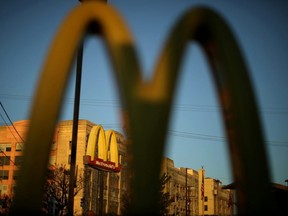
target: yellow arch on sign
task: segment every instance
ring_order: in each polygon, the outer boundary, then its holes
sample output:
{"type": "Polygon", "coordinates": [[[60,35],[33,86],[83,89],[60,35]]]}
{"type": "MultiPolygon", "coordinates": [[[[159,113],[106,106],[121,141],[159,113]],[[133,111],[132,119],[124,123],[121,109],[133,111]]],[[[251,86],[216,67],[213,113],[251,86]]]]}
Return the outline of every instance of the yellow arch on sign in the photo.
{"type": "Polygon", "coordinates": [[[105,133],[103,127],[99,125],[95,125],[97,126],[93,126],[90,132],[90,133],[87,146],[86,155],[91,156],[91,160],[95,160],[94,159],[95,156],[105,161],[107,160],[107,153],[108,147],[107,145],[105,133]],[[95,154],[96,147],[98,152],[99,153],[95,154]]]}
{"type": "Polygon", "coordinates": [[[114,162],[116,167],[118,167],[119,162],[118,147],[116,133],[112,130],[107,130],[106,132],[105,130],[106,139],[108,146],[108,155],[109,161],[114,162]]]}

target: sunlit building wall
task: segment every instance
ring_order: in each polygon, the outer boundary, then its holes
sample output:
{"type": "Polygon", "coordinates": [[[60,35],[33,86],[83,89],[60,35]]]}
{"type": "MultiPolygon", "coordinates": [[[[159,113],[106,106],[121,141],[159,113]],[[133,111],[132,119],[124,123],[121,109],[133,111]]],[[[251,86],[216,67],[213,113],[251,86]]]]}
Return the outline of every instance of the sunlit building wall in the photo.
{"type": "MultiPolygon", "coordinates": [[[[84,188],[74,197],[74,212],[77,214],[82,214],[82,209],[85,212],[89,211],[98,214],[120,214],[121,204],[120,200],[121,196],[126,190],[127,186],[127,182],[126,178],[127,174],[126,168],[127,164],[126,159],[127,156],[126,143],[124,136],[120,132],[115,131],[118,147],[119,159],[121,166],[121,172],[117,173],[104,171],[85,166],[83,160],[83,156],[86,155],[87,145],[91,129],[95,124],[87,120],[79,120],[78,128],[76,162],[78,169],[78,175],[84,174],[85,176],[84,188]]],[[[53,143],[57,153],[54,156],[50,157],[50,164],[66,164],[68,169],[70,164],[71,156],[72,133],[73,125],[73,120],[60,121],[55,132],[53,143]]]]}
{"type": "MultiPolygon", "coordinates": [[[[56,151],[56,153],[50,157],[50,164],[54,164],[63,165],[68,169],[70,168],[71,152],[72,138],[73,120],[68,120],[66,121],[60,121],[57,126],[55,130],[52,150],[56,151]]],[[[84,172],[83,157],[85,154],[87,142],[90,130],[94,124],[92,122],[85,120],[79,120],[78,125],[77,143],[76,160],[78,175],[83,175],[84,172]]],[[[81,214],[82,210],[81,205],[81,199],[83,196],[83,189],[74,197],[74,212],[77,214],[81,214]]]]}
{"type": "Polygon", "coordinates": [[[232,202],[232,190],[223,189],[220,181],[216,179],[210,178],[205,177],[205,170],[202,168],[197,171],[190,168],[178,168],[174,166],[174,161],[164,156],[162,164],[162,175],[166,173],[170,177],[169,181],[165,185],[165,192],[169,192],[172,201],[168,208],[168,215],[222,215],[224,216],[233,215],[232,202]]]}
{"type": "MultiPolygon", "coordinates": [[[[133,175],[128,168],[127,141],[121,133],[115,131],[117,139],[121,172],[108,172],[102,171],[85,166],[83,162],[83,157],[86,153],[87,144],[92,127],[97,125],[87,120],[79,120],[76,160],[78,175],[84,174],[86,179],[83,190],[78,193],[74,200],[74,212],[79,215],[88,211],[96,213],[119,215],[124,214],[131,202],[129,192],[129,181],[133,175]]],[[[165,192],[169,192],[172,201],[168,208],[168,215],[186,215],[232,215],[233,210],[232,199],[233,195],[231,190],[223,189],[220,181],[212,178],[205,177],[205,170],[203,169],[196,171],[190,168],[178,168],[174,166],[174,161],[164,156],[162,166],[162,174],[166,173],[170,177],[168,182],[165,185],[165,192]],[[202,200],[202,179],[204,183],[204,191],[202,200]]],[[[23,152],[25,135],[29,127],[29,120],[13,122],[13,126],[0,126],[0,193],[13,196],[14,189],[17,177],[17,173],[21,160],[23,152]]],[[[52,143],[50,158],[50,164],[65,165],[68,170],[71,158],[71,149],[73,121],[69,120],[59,122],[56,128],[52,143]]]]}
{"type": "Polygon", "coordinates": [[[202,211],[202,215],[229,215],[233,215],[232,197],[233,195],[231,190],[222,189],[221,181],[216,179],[206,177],[204,180],[204,199],[200,201],[200,202],[204,203],[202,207],[203,211],[200,210],[201,213],[202,211]]]}
{"type": "MultiPolygon", "coordinates": [[[[29,128],[29,120],[21,120],[13,123],[13,126],[0,126],[0,194],[6,194],[13,197],[14,189],[16,184],[17,174],[20,165],[23,152],[25,136],[29,128]]],[[[109,173],[89,168],[86,168],[93,174],[90,177],[93,183],[91,186],[91,195],[93,196],[100,192],[98,187],[100,183],[99,174],[103,177],[104,187],[103,198],[104,196],[103,209],[103,213],[108,214],[120,214],[121,206],[120,197],[127,189],[127,179],[129,175],[126,170],[127,164],[126,158],[127,158],[126,142],[124,137],[121,133],[114,131],[116,135],[118,147],[120,164],[122,169],[120,173],[109,173]]],[[[73,120],[68,120],[66,121],[60,121],[55,129],[54,137],[53,137],[49,163],[52,165],[64,165],[68,170],[70,167],[72,138],[73,120]]],[[[97,124],[95,124],[87,120],[79,120],[78,125],[77,143],[76,162],[78,175],[84,175],[84,168],[83,157],[86,153],[87,144],[91,128],[97,124]]],[[[74,213],[77,215],[81,215],[88,197],[84,198],[84,188],[74,197],[74,213]],[[83,204],[81,206],[81,200],[83,204]]],[[[99,212],[99,200],[96,199],[91,201],[91,208],[86,209],[96,212],[99,212]]]]}
{"type": "Polygon", "coordinates": [[[198,215],[198,178],[199,180],[198,172],[190,168],[178,168],[174,166],[174,162],[170,159],[165,157],[164,156],[162,164],[162,174],[166,174],[170,177],[169,181],[165,185],[165,192],[169,192],[172,203],[168,206],[168,215],[186,215],[186,210],[188,215],[198,215]]]}
{"type": "Polygon", "coordinates": [[[24,120],[22,121],[18,121],[14,123],[14,127],[12,126],[0,126],[0,195],[6,194],[11,196],[14,192],[15,183],[17,178],[18,169],[21,164],[22,157],[22,153],[24,146],[24,141],[27,129],[29,126],[29,122],[24,120]]]}
{"type": "Polygon", "coordinates": [[[127,195],[129,174],[127,170],[128,165],[127,160],[127,149],[126,140],[121,133],[115,131],[118,147],[119,158],[119,162],[121,167],[120,172],[108,172],[96,169],[86,166],[84,171],[85,173],[85,182],[84,187],[83,202],[82,206],[85,213],[88,212],[92,212],[98,215],[105,215],[109,214],[114,215],[122,215],[123,196],[127,195]]]}

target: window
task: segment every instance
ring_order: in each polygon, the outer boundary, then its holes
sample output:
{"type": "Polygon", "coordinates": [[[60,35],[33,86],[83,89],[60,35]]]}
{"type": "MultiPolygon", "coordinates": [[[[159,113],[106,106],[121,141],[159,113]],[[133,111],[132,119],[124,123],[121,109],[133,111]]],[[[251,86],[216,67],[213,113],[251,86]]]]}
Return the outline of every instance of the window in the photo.
{"type": "Polygon", "coordinates": [[[7,194],[8,190],[8,185],[0,185],[0,194],[7,194]]]}
{"type": "Polygon", "coordinates": [[[206,195],[204,198],[205,203],[206,202],[208,201],[208,197],[206,195]]]}
{"type": "Polygon", "coordinates": [[[1,156],[0,159],[0,166],[10,165],[10,156],[1,156]]]}
{"type": "Polygon", "coordinates": [[[11,152],[11,144],[6,144],[6,152],[11,152]]]}
{"type": "Polygon", "coordinates": [[[0,144],[0,153],[1,151],[4,152],[11,152],[11,144],[9,143],[2,143],[4,144],[0,144]]]}
{"type": "Polygon", "coordinates": [[[14,170],[13,175],[13,179],[16,180],[18,176],[18,170],[14,170]]]}
{"type": "Polygon", "coordinates": [[[16,151],[22,151],[24,143],[16,143],[16,151]]]}
{"type": "Polygon", "coordinates": [[[16,143],[16,151],[22,151],[23,149],[24,143],[16,143]]]}
{"type": "Polygon", "coordinates": [[[7,170],[0,170],[0,179],[3,180],[7,180],[9,176],[9,171],[7,170]]]}
{"type": "Polygon", "coordinates": [[[22,156],[15,156],[14,164],[17,165],[21,165],[22,160],[22,156]]]}
{"type": "Polygon", "coordinates": [[[55,144],[57,144],[56,141],[53,141],[52,143],[51,150],[56,150],[57,145],[55,144]]]}
{"type": "Polygon", "coordinates": [[[16,185],[12,185],[12,194],[15,194],[16,185]]]}
{"type": "Polygon", "coordinates": [[[54,156],[50,156],[49,161],[50,164],[52,165],[56,164],[56,156],[52,155],[54,156]]]}
{"type": "Polygon", "coordinates": [[[205,205],[204,207],[204,211],[208,211],[208,205],[205,205]]]}

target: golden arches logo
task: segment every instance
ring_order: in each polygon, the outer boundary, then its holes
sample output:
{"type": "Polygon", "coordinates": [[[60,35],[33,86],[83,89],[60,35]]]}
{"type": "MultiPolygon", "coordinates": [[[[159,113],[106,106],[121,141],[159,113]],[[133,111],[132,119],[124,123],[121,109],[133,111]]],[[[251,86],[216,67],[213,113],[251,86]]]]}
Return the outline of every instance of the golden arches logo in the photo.
{"type": "Polygon", "coordinates": [[[92,127],[89,137],[88,142],[86,154],[92,157],[91,158],[93,161],[95,154],[95,148],[97,148],[97,157],[105,161],[107,160],[107,147],[106,138],[104,130],[101,126],[97,125],[92,127]]]}
{"type": "Polygon", "coordinates": [[[120,170],[119,158],[118,153],[118,148],[116,136],[115,131],[111,130],[104,131],[103,127],[99,125],[97,125],[92,127],[89,137],[88,141],[86,154],[84,157],[84,164],[85,164],[94,168],[99,169],[106,171],[110,171],[119,172],[120,170]]]}
{"type": "Polygon", "coordinates": [[[106,140],[108,143],[108,161],[109,161],[116,164],[114,165],[120,169],[119,164],[119,157],[118,146],[116,134],[113,130],[107,130],[106,132],[105,130],[106,140]]]}
{"type": "Polygon", "coordinates": [[[158,198],[159,185],[157,184],[159,177],[161,158],[165,144],[165,139],[171,106],[182,58],[188,42],[194,40],[200,43],[210,63],[217,90],[222,107],[228,140],[228,148],[230,153],[234,179],[237,187],[237,200],[240,214],[256,214],[267,213],[270,201],[270,176],[261,128],[253,92],[245,65],[238,47],[231,32],[223,20],[214,12],[206,8],[196,8],[188,11],[180,17],[169,36],[156,66],[153,79],[148,82],[144,82],[141,77],[141,70],[129,31],[119,14],[111,6],[97,2],[87,1],[73,10],[63,22],[52,44],[44,66],[32,109],[31,124],[25,147],[25,152],[16,191],[14,211],[28,214],[39,211],[41,203],[42,186],[45,180],[45,172],[50,150],[50,142],[60,110],[73,58],[78,46],[85,35],[90,32],[99,34],[104,40],[110,55],[114,68],[122,105],[128,115],[132,145],[134,180],[132,186],[134,196],[132,213],[157,213],[159,209],[158,198]],[[51,80],[53,80],[53,89],[51,89],[51,80]],[[38,161],[36,167],[34,161],[38,161]],[[31,183],[34,187],[30,188],[31,183]]]}

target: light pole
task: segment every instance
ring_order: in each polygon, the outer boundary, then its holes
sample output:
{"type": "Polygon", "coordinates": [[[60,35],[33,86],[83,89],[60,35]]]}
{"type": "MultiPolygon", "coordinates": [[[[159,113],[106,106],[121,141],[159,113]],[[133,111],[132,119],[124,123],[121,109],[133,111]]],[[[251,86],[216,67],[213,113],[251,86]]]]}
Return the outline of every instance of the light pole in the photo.
{"type": "MultiPolygon", "coordinates": [[[[69,216],[73,216],[74,204],[74,196],[75,176],[76,159],[77,145],[78,129],[79,113],[80,96],[81,88],[82,69],[83,55],[83,43],[81,43],[77,55],[76,77],[75,86],[75,93],[74,106],[73,121],[72,138],[71,151],[70,176],[69,183],[68,204],[69,202],[68,209],[68,214],[69,216]]],[[[95,0],[93,1],[98,1],[107,2],[107,0],[95,0]]],[[[82,2],[81,0],[78,1],[82,2]]],[[[82,1],[85,2],[85,0],[82,1]]]]}
{"type": "Polygon", "coordinates": [[[76,74],[75,93],[74,106],[73,123],[72,136],[71,153],[70,174],[69,185],[68,204],[69,202],[68,209],[68,215],[73,216],[74,202],[74,191],[75,175],[76,159],[77,143],[78,131],[79,111],[80,98],[81,84],[82,69],[83,49],[83,45],[82,43],[78,51],[77,62],[76,74]]]}

